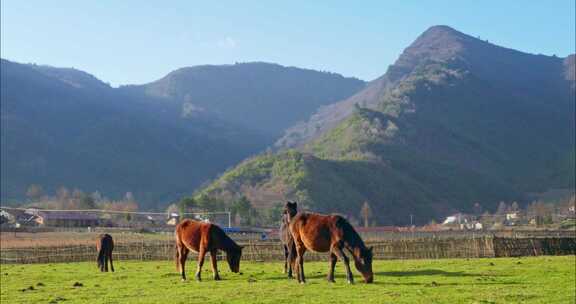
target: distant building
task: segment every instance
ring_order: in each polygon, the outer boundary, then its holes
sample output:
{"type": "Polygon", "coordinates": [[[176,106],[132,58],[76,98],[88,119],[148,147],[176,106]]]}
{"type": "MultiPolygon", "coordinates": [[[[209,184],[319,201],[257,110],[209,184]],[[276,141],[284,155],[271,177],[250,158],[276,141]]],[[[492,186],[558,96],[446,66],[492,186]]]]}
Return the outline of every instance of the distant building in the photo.
{"type": "Polygon", "coordinates": [[[7,224],[13,222],[15,222],[15,216],[14,216],[6,211],[4,210],[0,210],[0,225],[7,224]]]}
{"type": "Polygon", "coordinates": [[[166,224],[171,226],[175,226],[179,223],[180,217],[178,213],[171,213],[169,214],[169,218],[166,223],[166,224]]]}
{"type": "Polygon", "coordinates": [[[38,225],[48,227],[82,227],[99,226],[99,216],[95,214],[91,213],[82,212],[62,211],[53,211],[49,212],[38,210],[35,216],[35,221],[38,225]]]}
{"type": "Polygon", "coordinates": [[[507,221],[511,221],[518,220],[519,218],[519,213],[517,212],[511,212],[506,214],[506,219],[507,221]]]}
{"type": "Polygon", "coordinates": [[[447,217],[442,224],[443,226],[463,230],[483,230],[483,224],[474,219],[469,215],[461,213],[457,213],[447,217]]]}
{"type": "Polygon", "coordinates": [[[446,218],[442,224],[444,225],[457,224],[463,224],[471,222],[471,220],[470,216],[467,215],[462,213],[457,213],[447,217],[446,218]]]}
{"type": "Polygon", "coordinates": [[[35,226],[38,224],[34,221],[36,216],[28,213],[23,210],[17,209],[11,209],[9,210],[1,210],[2,216],[1,221],[3,225],[14,225],[15,227],[26,226],[35,226]]]}

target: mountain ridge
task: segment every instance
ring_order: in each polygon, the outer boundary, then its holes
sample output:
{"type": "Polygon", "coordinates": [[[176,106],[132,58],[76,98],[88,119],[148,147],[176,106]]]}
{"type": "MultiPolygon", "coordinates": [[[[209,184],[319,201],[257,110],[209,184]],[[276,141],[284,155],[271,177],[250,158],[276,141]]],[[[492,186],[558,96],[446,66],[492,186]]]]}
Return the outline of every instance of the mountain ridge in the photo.
{"type": "Polygon", "coordinates": [[[251,158],[223,175],[198,193],[231,198],[246,195],[257,205],[263,205],[274,192],[278,201],[284,198],[300,200],[305,206],[321,212],[343,212],[354,219],[363,202],[368,201],[373,209],[384,210],[373,219],[380,224],[406,224],[407,214],[415,214],[422,224],[451,212],[468,211],[476,201],[488,209],[494,209],[500,200],[516,200],[525,203],[526,193],[543,191],[550,187],[573,187],[574,172],[563,168],[570,163],[570,151],[574,151],[574,91],[569,58],[528,54],[494,45],[446,27],[432,27],[417,38],[401,55],[385,74],[351,97],[322,109],[294,134],[294,128],[276,144],[280,152],[251,158]],[[264,172],[254,181],[250,172],[264,172]]]}
{"type": "MultiPolygon", "coordinates": [[[[53,192],[59,187],[79,188],[91,192],[97,190],[108,196],[121,197],[126,192],[131,192],[145,209],[158,208],[192,191],[202,183],[251,154],[262,151],[273,142],[272,132],[264,132],[265,124],[258,129],[225,120],[209,112],[187,107],[177,101],[127,88],[113,88],[88,73],[74,69],[30,64],[22,64],[2,59],[1,121],[2,125],[2,171],[1,198],[3,203],[22,200],[28,184],[39,184],[48,192],[53,192]]],[[[311,80],[322,74],[322,80],[328,84],[333,80],[346,88],[336,93],[326,91],[331,85],[302,97],[300,104],[331,101],[321,99],[327,96],[342,96],[361,86],[362,82],[326,73],[297,70],[311,80]]],[[[302,91],[301,82],[291,81],[283,67],[278,64],[266,80],[279,86],[284,84],[302,91]]],[[[264,103],[270,100],[258,90],[248,89],[245,96],[252,96],[264,103]]],[[[235,98],[239,102],[250,102],[249,98],[235,98]]],[[[304,116],[312,110],[300,109],[304,116]]],[[[285,124],[296,122],[284,117],[285,124]]]]}
{"type": "MultiPolygon", "coordinates": [[[[459,61],[469,66],[479,73],[486,77],[494,77],[501,80],[514,78],[509,73],[520,73],[527,68],[523,60],[513,60],[513,65],[501,58],[499,63],[505,67],[493,72],[484,70],[484,62],[482,56],[477,55],[478,49],[495,51],[506,56],[517,55],[523,58],[537,56],[540,62],[554,61],[558,70],[566,70],[567,78],[575,72],[570,73],[569,68],[574,66],[574,54],[568,56],[564,59],[552,56],[535,55],[508,48],[495,45],[463,33],[444,25],[431,27],[418,36],[415,41],[408,46],[394,63],[389,66],[385,74],[368,83],[365,89],[360,91],[349,98],[321,108],[310,117],[308,121],[301,122],[287,129],[283,137],[276,141],[275,149],[295,148],[327,131],[353,112],[355,104],[368,108],[375,108],[381,102],[378,98],[404,77],[408,75],[418,66],[427,61],[455,62],[459,61]]],[[[531,73],[533,77],[538,78],[539,73],[531,73]]],[[[546,77],[551,73],[546,71],[546,77]]]]}

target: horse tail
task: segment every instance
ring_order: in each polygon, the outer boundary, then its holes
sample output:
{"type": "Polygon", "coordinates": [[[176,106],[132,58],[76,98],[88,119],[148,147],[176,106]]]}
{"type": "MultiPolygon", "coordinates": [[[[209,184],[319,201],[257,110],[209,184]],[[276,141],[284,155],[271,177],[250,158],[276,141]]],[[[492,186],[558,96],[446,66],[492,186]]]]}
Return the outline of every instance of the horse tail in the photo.
{"type": "Polygon", "coordinates": [[[98,268],[102,268],[104,264],[104,257],[105,253],[104,252],[104,245],[102,241],[103,240],[99,240],[100,244],[98,252],[97,262],[98,268]]]}
{"type": "Polygon", "coordinates": [[[175,244],[174,249],[175,247],[175,258],[176,270],[179,271],[181,270],[180,259],[180,249],[183,244],[181,244],[181,241],[179,235],[179,226],[177,226],[175,232],[175,244]]]}
{"type": "Polygon", "coordinates": [[[179,253],[179,250],[177,246],[175,246],[175,262],[176,270],[179,271],[180,271],[179,253]]]}
{"type": "Polygon", "coordinates": [[[288,246],[289,254],[289,262],[292,268],[294,269],[295,265],[296,255],[296,247],[294,239],[291,236],[289,242],[288,246]]]}

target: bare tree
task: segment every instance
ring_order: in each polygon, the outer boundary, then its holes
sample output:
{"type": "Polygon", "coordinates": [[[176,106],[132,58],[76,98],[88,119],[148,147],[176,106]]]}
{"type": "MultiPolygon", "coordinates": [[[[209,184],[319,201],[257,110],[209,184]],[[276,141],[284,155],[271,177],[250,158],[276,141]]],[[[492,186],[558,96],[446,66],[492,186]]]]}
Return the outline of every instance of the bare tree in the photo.
{"type": "Polygon", "coordinates": [[[43,190],[41,186],[36,184],[32,184],[27,188],[26,195],[30,200],[31,201],[37,201],[42,197],[43,191],[43,190]]]}
{"type": "Polygon", "coordinates": [[[66,187],[62,186],[63,187],[58,188],[57,193],[57,198],[60,203],[63,203],[69,199],[70,193],[68,189],[66,187]]]}
{"type": "Polygon", "coordinates": [[[518,212],[520,209],[518,204],[515,200],[510,207],[510,211],[514,212],[518,212]]]}
{"type": "Polygon", "coordinates": [[[125,195],[124,200],[127,202],[135,202],[135,199],[132,192],[126,192],[125,195]]]}
{"type": "Polygon", "coordinates": [[[482,205],[481,207],[480,203],[476,202],[473,206],[473,212],[475,216],[479,216],[481,215],[483,210],[482,209],[482,205]]]}
{"type": "Polygon", "coordinates": [[[369,225],[369,219],[372,215],[372,212],[369,203],[366,201],[365,201],[362,206],[361,211],[360,213],[364,221],[364,227],[368,227],[369,225]]]}
{"type": "Polygon", "coordinates": [[[505,215],[508,209],[508,208],[507,204],[503,201],[501,201],[497,209],[496,214],[501,215],[505,215]]]}

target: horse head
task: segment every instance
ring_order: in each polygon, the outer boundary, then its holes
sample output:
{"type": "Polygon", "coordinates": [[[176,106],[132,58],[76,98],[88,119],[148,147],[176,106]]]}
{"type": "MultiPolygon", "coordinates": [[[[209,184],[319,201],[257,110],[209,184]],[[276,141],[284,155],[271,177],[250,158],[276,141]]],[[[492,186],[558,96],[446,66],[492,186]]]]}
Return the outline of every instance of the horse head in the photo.
{"type": "Polygon", "coordinates": [[[357,248],[353,253],[355,265],[357,269],[362,275],[366,283],[372,283],[373,281],[372,263],[373,255],[373,246],[368,248],[357,248]]]}
{"type": "Polygon", "coordinates": [[[284,207],[283,211],[283,215],[287,217],[288,221],[297,214],[297,202],[295,202],[287,201],[284,207]]]}
{"type": "Polygon", "coordinates": [[[240,270],[240,263],[242,252],[243,246],[238,246],[238,248],[234,250],[229,250],[226,257],[231,271],[237,274],[240,270]]]}

